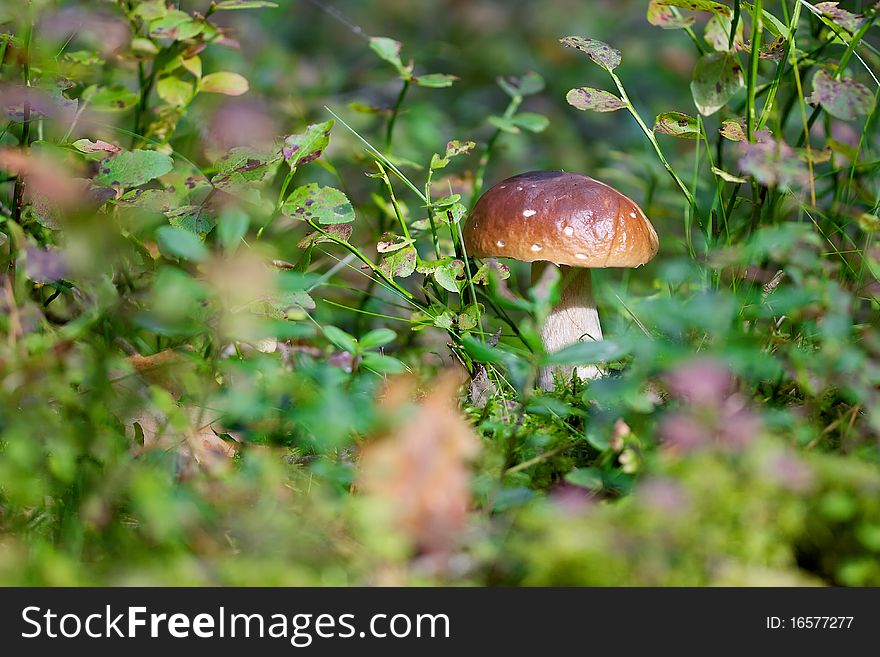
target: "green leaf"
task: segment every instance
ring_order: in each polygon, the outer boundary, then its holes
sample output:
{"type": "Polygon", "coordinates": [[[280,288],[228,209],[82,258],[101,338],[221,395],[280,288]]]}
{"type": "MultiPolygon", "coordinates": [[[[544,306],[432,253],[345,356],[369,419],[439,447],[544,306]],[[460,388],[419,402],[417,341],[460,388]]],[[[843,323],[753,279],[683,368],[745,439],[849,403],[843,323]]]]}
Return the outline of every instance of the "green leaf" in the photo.
{"type": "Polygon", "coordinates": [[[688,139],[699,139],[702,135],[698,120],[683,113],[675,112],[667,112],[657,116],[653,130],[658,133],[688,139]]]}
{"type": "Polygon", "coordinates": [[[123,151],[120,147],[110,143],[100,140],[92,141],[88,139],[80,139],[71,144],[75,149],[85,154],[96,154],[99,158],[106,157],[108,154],[113,155],[123,151]]]}
{"type": "Polygon", "coordinates": [[[414,239],[396,235],[389,233],[385,233],[377,244],[377,253],[390,253],[404,248],[414,243],[414,239]]]}
{"type": "Polygon", "coordinates": [[[445,157],[450,158],[468,154],[476,145],[474,141],[467,141],[451,140],[447,142],[445,157]]]}
{"type": "Polygon", "coordinates": [[[195,205],[188,205],[174,209],[166,214],[170,224],[175,227],[188,231],[196,235],[203,241],[216,225],[216,220],[208,214],[207,210],[201,206],[195,205]]]}
{"type": "Polygon", "coordinates": [[[446,167],[448,165],[451,158],[467,154],[477,145],[472,141],[468,141],[462,142],[458,140],[451,140],[447,143],[444,157],[435,153],[432,158],[430,168],[434,170],[446,167]]]}
{"type": "Polygon", "coordinates": [[[413,81],[419,86],[431,88],[442,88],[451,86],[459,78],[454,75],[438,73],[431,73],[412,77],[413,81]]]}
{"type": "Polygon", "coordinates": [[[203,77],[199,84],[199,90],[208,93],[217,93],[232,96],[241,96],[249,90],[249,84],[246,78],[237,73],[229,72],[218,72],[209,74],[203,77]]]}
{"type": "Polygon", "coordinates": [[[732,120],[728,119],[723,121],[719,132],[725,138],[731,141],[738,142],[746,140],[747,137],[743,123],[738,120],[732,120]]]}
{"type": "Polygon", "coordinates": [[[362,356],[360,366],[382,374],[398,374],[407,371],[406,365],[401,361],[396,358],[382,354],[376,353],[367,353],[362,356]]]}
{"type": "Polygon", "coordinates": [[[462,312],[458,314],[457,321],[458,328],[464,331],[468,331],[477,327],[479,324],[480,317],[484,311],[484,307],[480,304],[474,303],[476,304],[471,304],[462,309],[462,312]]]}
{"type": "Polygon", "coordinates": [[[793,149],[783,142],[770,140],[763,142],[754,143],[740,142],[741,155],[739,164],[740,170],[752,176],[760,183],[769,187],[781,185],[793,187],[805,186],[809,181],[809,174],[805,164],[793,149]]]}
{"type": "Polygon", "coordinates": [[[595,491],[600,491],[603,487],[603,481],[601,471],[596,468],[589,467],[585,468],[579,468],[565,474],[565,481],[573,485],[595,491]]]}
{"type": "Polygon", "coordinates": [[[545,88],[545,83],[543,78],[537,73],[531,71],[520,77],[510,76],[497,78],[498,85],[511,97],[522,97],[539,93],[545,88]]]}
{"type": "Polygon", "coordinates": [[[239,185],[246,183],[261,182],[273,176],[282,157],[278,150],[271,151],[249,147],[237,147],[230,150],[215,162],[216,173],[212,180],[213,184],[221,188],[239,185]]]}
{"type": "Polygon", "coordinates": [[[314,231],[309,233],[298,243],[298,247],[303,249],[312,247],[320,243],[334,242],[334,238],[342,242],[348,242],[354,229],[350,224],[334,224],[323,227],[323,232],[314,231]]]}
{"type": "Polygon", "coordinates": [[[292,169],[306,164],[320,157],[330,142],[330,132],[334,125],[334,119],[325,122],[309,125],[303,133],[289,135],[285,137],[281,152],[285,160],[292,169]]]}
{"type": "Polygon", "coordinates": [[[432,201],[431,206],[436,209],[441,210],[444,208],[455,205],[459,202],[461,198],[461,194],[453,194],[432,201]]]}
{"type": "Polygon", "coordinates": [[[759,58],[764,59],[770,59],[774,61],[781,61],[785,54],[785,50],[788,42],[781,36],[775,38],[772,42],[764,46],[759,49],[759,58]]]}
{"type": "Polygon", "coordinates": [[[464,218],[467,213],[467,208],[461,203],[455,203],[442,209],[437,213],[436,218],[440,223],[447,224],[457,224],[464,218]]]}
{"type": "Polygon", "coordinates": [[[443,310],[434,316],[433,325],[438,328],[445,329],[450,329],[454,327],[456,319],[454,314],[448,310],[443,310]]]}
{"type": "Polygon", "coordinates": [[[400,75],[405,78],[409,78],[412,69],[404,66],[400,58],[401,42],[385,37],[370,37],[370,48],[379,55],[379,57],[393,65],[400,75]]]}
{"type": "Polygon", "coordinates": [[[707,54],[700,58],[694,71],[693,78],[690,86],[694,101],[700,113],[706,116],[713,114],[723,107],[743,85],[743,72],[735,57],[729,52],[707,54]]]}
{"type": "Polygon", "coordinates": [[[349,223],[355,220],[354,209],[345,194],[339,190],[331,187],[322,187],[315,183],[310,183],[294,190],[282,207],[282,212],[292,218],[304,221],[315,221],[322,225],[349,223]]]}
{"type": "Polygon", "coordinates": [[[208,256],[208,250],[196,234],[186,230],[172,226],[160,226],[156,232],[156,240],[161,253],[196,262],[204,261],[208,256]]]}
{"type": "Polygon", "coordinates": [[[730,16],[732,12],[731,8],[721,3],[708,0],[656,0],[656,4],[660,6],[672,6],[682,9],[698,11],[708,11],[726,16],[730,16]]]}
{"type": "Polygon", "coordinates": [[[518,127],[529,131],[535,133],[541,132],[547,128],[549,124],[549,119],[545,116],[540,114],[529,112],[521,112],[512,117],[513,123],[518,127]]]}
{"type": "Polygon", "coordinates": [[[459,287],[456,278],[456,274],[457,272],[450,267],[437,268],[433,273],[434,278],[441,287],[451,292],[459,293],[459,287]]]}
{"type": "Polygon", "coordinates": [[[387,328],[379,328],[369,332],[360,339],[360,345],[362,349],[374,349],[393,342],[397,337],[394,331],[387,328]]]}
{"type": "Polygon", "coordinates": [[[726,182],[733,183],[742,184],[748,182],[747,179],[731,174],[727,172],[716,167],[712,167],[712,172],[717,176],[726,182]]]}
{"type": "Polygon", "coordinates": [[[233,206],[228,206],[223,209],[220,215],[217,225],[217,237],[221,245],[228,251],[232,251],[241,241],[246,234],[250,223],[250,216],[240,208],[233,206]]]}
{"type": "Polygon", "coordinates": [[[101,111],[127,111],[136,105],[139,101],[139,94],[120,85],[116,85],[100,87],[94,85],[89,87],[83,92],[82,97],[83,101],[86,101],[91,109],[101,111]]]}
{"type": "Polygon", "coordinates": [[[511,118],[492,115],[487,119],[490,124],[502,131],[513,134],[518,134],[521,132],[519,127],[515,124],[511,118]]]}
{"type": "Polygon", "coordinates": [[[417,262],[417,252],[414,246],[409,246],[388,255],[379,263],[379,268],[384,274],[390,278],[399,277],[404,278],[409,276],[415,271],[417,262]]]}
{"type": "Polygon", "coordinates": [[[332,325],[323,327],[323,331],[328,340],[344,351],[354,355],[358,353],[358,342],[354,337],[343,330],[332,325]]]}
{"type": "MultiPolygon", "coordinates": [[[[704,29],[704,39],[708,43],[717,51],[724,52],[730,51],[730,34],[732,26],[732,18],[719,14],[714,14],[707,23],[704,29]]],[[[737,25],[737,29],[734,38],[732,50],[742,49],[743,43],[743,21],[739,20],[737,25]]]]}
{"type": "Polygon", "coordinates": [[[813,79],[813,92],[807,100],[811,103],[821,105],[823,109],[833,116],[842,120],[853,120],[859,115],[868,115],[874,107],[874,96],[865,86],[850,79],[836,79],[824,70],[818,70],[813,79]]]}
{"type": "Polygon", "coordinates": [[[175,106],[182,107],[186,105],[191,101],[194,91],[194,86],[188,82],[172,76],[160,79],[157,84],[157,93],[161,99],[170,105],[175,106]]]}
{"type": "Polygon", "coordinates": [[[437,283],[446,290],[456,293],[460,291],[460,287],[464,282],[464,262],[450,256],[448,257],[434,261],[423,261],[418,265],[417,270],[421,273],[433,276],[437,283]]]}
{"type": "Polygon", "coordinates": [[[604,42],[587,38],[574,36],[570,36],[559,40],[567,47],[573,47],[585,53],[597,64],[611,73],[621,62],[621,53],[604,42]]]}
{"type": "Polygon", "coordinates": [[[121,152],[102,161],[99,166],[99,173],[94,179],[96,183],[117,188],[126,188],[140,186],[171,171],[173,167],[173,161],[169,156],[155,151],[139,150],[121,152]]]}
{"type": "Polygon", "coordinates": [[[609,361],[618,360],[629,353],[629,349],[617,342],[610,340],[603,340],[599,341],[585,341],[576,343],[553,353],[546,354],[541,361],[543,365],[586,365],[609,361]]]}
{"type": "Polygon", "coordinates": [[[462,339],[462,345],[470,356],[479,362],[496,364],[504,366],[509,370],[517,370],[524,369],[527,365],[526,361],[517,354],[510,351],[501,344],[492,347],[466,334],[462,339]]]}
{"type": "Polygon", "coordinates": [[[313,299],[306,291],[276,291],[265,298],[262,304],[258,305],[255,311],[260,314],[282,320],[293,321],[305,319],[308,315],[307,311],[314,309],[316,305],[313,299]]]}
{"type": "Polygon", "coordinates": [[[472,282],[476,285],[488,285],[492,276],[497,276],[499,280],[504,280],[510,278],[510,270],[508,266],[494,259],[490,259],[484,263],[472,277],[472,282]]]}
{"type": "Polygon", "coordinates": [[[823,2],[815,4],[815,8],[821,12],[824,16],[833,22],[851,33],[857,32],[861,27],[864,22],[864,17],[858,14],[855,14],[838,7],[839,2],[823,2]]]}
{"type": "Polygon", "coordinates": [[[168,8],[165,3],[165,0],[145,0],[136,4],[131,12],[132,16],[140,18],[147,21],[151,21],[166,15],[168,12],[168,8]]]}
{"type": "Polygon", "coordinates": [[[278,3],[263,0],[223,0],[213,5],[215,11],[226,10],[238,10],[264,8],[278,8],[278,3]]]}
{"type": "Polygon", "coordinates": [[[149,35],[156,39],[168,39],[176,41],[181,41],[195,37],[205,28],[206,23],[195,20],[189,14],[172,8],[163,16],[149,22],[149,35]]]}
{"type": "Polygon", "coordinates": [[[678,15],[669,7],[659,4],[657,0],[650,0],[647,12],[647,19],[650,24],[666,29],[681,29],[691,26],[695,21],[694,16],[684,16],[678,15]]]}
{"type": "Polygon", "coordinates": [[[620,98],[604,90],[585,87],[570,90],[566,96],[567,102],[574,107],[581,110],[588,110],[600,112],[609,112],[618,110],[627,107],[626,103],[620,98]]]}
{"type": "MultiPolygon", "coordinates": [[[[782,37],[787,40],[790,40],[790,36],[788,26],[781,21],[773,14],[765,9],[761,11],[765,20],[765,27],[769,33],[775,37],[782,37]]],[[[754,11],[752,4],[743,2],[743,6],[750,12],[754,11]]]]}

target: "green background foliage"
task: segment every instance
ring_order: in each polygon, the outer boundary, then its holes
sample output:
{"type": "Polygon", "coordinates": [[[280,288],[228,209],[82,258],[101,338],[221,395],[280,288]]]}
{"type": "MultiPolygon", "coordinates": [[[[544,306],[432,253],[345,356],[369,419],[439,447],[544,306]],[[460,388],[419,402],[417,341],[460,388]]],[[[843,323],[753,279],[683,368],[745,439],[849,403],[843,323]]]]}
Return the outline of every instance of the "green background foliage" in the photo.
{"type": "Polygon", "coordinates": [[[880,287],[877,3],[609,1],[162,2],[0,1],[0,582],[6,584],[880,585],[880,287]],[[536,169],[576,170],[615,186],[639,204],[660,234],[661,253],[639,270],[593,270],[593,285],[607,339],[544,354],[539,330],[565,283],[553,267],[533,285],[524,263],[475,259],[468,255],[461,228],[480,193],[510,175],[536,169]],[[558,382],[552,393],[534,389],[539,367],[598,364],[601,378],[558,382]]]}

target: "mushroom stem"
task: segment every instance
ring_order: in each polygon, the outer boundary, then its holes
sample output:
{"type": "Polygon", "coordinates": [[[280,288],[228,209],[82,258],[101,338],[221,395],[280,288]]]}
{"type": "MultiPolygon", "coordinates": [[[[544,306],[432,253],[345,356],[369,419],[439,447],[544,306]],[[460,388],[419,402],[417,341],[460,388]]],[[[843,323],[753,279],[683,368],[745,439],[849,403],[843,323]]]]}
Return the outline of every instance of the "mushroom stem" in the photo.
{"type": "MultiPolygon", "coordinates": [[[[601,341],[603,337],[597,309],[592,294],[591,273],[589,268],[572,267],[560,265],[562,287],[560,300],[548,315],[541,329],[542,340],[545,351],[551,353],[583,340],[601,341]]],[[[594,379],[599,377],[601,372],[595,365],[574,367],[566,366],[555,366],[542,368],[538,377],[539,388],[550,391],[554,389],[554,375],[569,381],[575,371],[580,379],[594,379]]],[[[547,266],[557,266],[547,262],[537,261],[532,263],[532,285],[539,280],[547,266]]]]}

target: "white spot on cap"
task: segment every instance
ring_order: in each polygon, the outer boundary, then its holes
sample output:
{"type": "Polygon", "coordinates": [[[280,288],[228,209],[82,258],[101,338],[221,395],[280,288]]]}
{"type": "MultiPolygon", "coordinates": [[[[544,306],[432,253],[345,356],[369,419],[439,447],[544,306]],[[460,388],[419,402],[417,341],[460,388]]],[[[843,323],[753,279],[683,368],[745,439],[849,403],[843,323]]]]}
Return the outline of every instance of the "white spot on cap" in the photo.
{"type": "Polygon", "coordinates": [[[518,186],[517,189],[517,191],[521,191],[524,189],[520,186],[518,186]]]}
{"type": "Polygon", "coordinates": [[[586,260],[587,258],[586,254],[578,253],[574,256],[578,259],[581,260],[586,260]]]}
{"type": "Polygon", "coordinates": [[[532,216],[536,214],[536,210],[528,209],[529,210],[524,210],[522,213],[524,217],[528,217],[532,216]]]}
{"type": "Polygon", "coordinates": [[[499,188],[501,189],[505,189],[506,187],[506,185],[500,185],[499,188]]]}
{"type": "Polygon", "coordinates": [[[637,216],[635,212],[631,212],[630,211],[629,216],[634,219],[638,217],[637,216]]]}
{"type": "Polygon", "coordinates": [[[531,246],[531,250],[534,252],[538,252],[542,250],[542,246],[538,244],[534,244],[531,246]]]}
{"type": "Polygon", "coordinates": [[[500,240],[496,243],[499,248],[502,248],[506,246],[506,243],[502,240],[500,240]]]}
{"type": "Polygon", "coordinates": [[[570,226],[566,226],[563,232],[568,236],[573,236],[574,232],[574,228],[570,226]]]}

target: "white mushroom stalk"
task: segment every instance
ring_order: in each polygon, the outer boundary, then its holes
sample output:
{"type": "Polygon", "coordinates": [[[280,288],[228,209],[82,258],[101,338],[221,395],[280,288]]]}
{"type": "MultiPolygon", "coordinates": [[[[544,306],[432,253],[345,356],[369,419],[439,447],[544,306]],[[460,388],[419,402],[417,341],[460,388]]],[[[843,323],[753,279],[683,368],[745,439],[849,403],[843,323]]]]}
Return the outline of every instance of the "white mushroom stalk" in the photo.
{"type": "MultiPolygon", "coordinates": [[[[601,341],[603,337],[597,308],[592,293],[591,272],[589,268],[575,268],[561,265],[561,293],[559,302],[554,306],[546,318],[541,328],[541,337],[545,353],[554,353],[571,345],[583,341],[601,341]]],[[[575,373],[580,380],[591,380],[600,377],[602,372],[596,365],[574,366],[551,366],[540,368],[537,384],[542,390],[554,391],[556,378],[567,383],[575,373]]],[[[532,263],[532,286],[539,281],[546,267],[556,267],[550,263],[538,261],[532,263]]]]}
{"type": "MultiPolygon", "coordinates": [[[[481,196],[470,215],[463,231],[468,253],[477,258],[493,257],[510,258],[531,263],[533,286],[548,267],[561,267],[562,280],[561,299],[540,327],[545,353],[553,353],[582,341],[601,341],[603,336],[591,284],[590,268],[638,267],[652,259],[658,251],[659,241],[653,226],[636,203],[605,183],[583,175],[558,171],[535,171],[514,176],[495,185],[481,196]]],[[[542,389],[553,390],[557,379],[567,383],[575,373],[582,380],[596,379],[602,373],[594,364],[575,367],[555,366],[545,368],[539,373],[538,384],[542,389]]]]}

